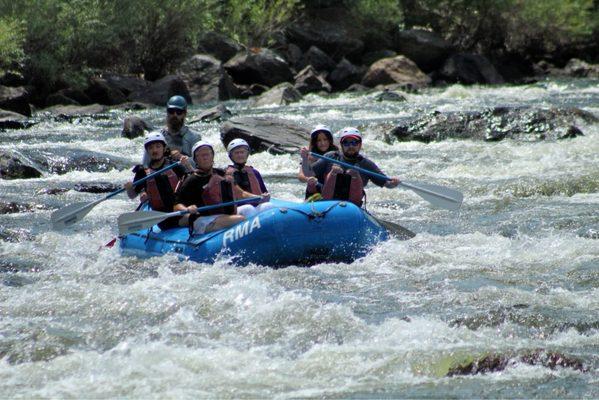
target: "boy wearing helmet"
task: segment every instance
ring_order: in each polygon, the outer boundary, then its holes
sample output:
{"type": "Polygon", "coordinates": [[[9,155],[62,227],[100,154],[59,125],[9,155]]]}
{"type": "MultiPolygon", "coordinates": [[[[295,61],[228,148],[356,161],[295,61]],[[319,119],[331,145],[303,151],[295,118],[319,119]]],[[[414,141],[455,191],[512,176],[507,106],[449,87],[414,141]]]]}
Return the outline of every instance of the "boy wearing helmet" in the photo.
{"type": "MultiPolygon", "coordinates": [[[[179,165],[139,185],[133,186],[132,182],[127,182],[123,185],[130,199],[135,198],[138,194],[142,193],[140,199],[142,203],[148,200],[153,210],[171,212],[174,206],[174,194],[179,183],[186,173],[186,168],[191,168],[187,157],[183,156],[179,159],[183,165],[179,165]]],[[[134,181],[142,179],[148,175],[169,165],[175,162],[170,158],[165,156],[166,148],[166,141],[162,134],[158,133],[154,133],[147,135],[144,141],[145,153],[149,160],[148,168],[141,165],[135,166],[133,170],[135,174],[134,181]]],[[[178,217],[173,217],[161,222],[158,226],[163,230],[178,226],[178,217]]]]}
{"type": "MultiPolygon", "coordinates": [[[[166,126],[160,132],[164,137],[167,144],[168,153],[173,160],[178,161],[182,155],[191,156],[191,151],[193,144],[200,140],[200,135],[189,129],[185,124],[185,120],[187,113],[187,103],[184,97],[177,95],[171,97],[168,101],[166,107],[167,114],[166,117],[166,126]]],[[[148,166],[149,158],[144,153],[143,164],[148,166]]]]}
{"type": "MultiPolygon", "coordinates": [[[[322,199],[331,199],[348,200],[361,207],[364,193],[363,189],[371,179],[377,186],[393,188],[399,185],[400,181],[398,177],[393,177],[388,180],[372,177],[351,169],[345,170],[341,167],[321,158],[312,165],[308,162],[309,150],[305,147],[300,150],[302,161],[302,167],[305,177],[315,177],[322,188],[322,199]]],[[[374,162],[359,154],[362,146],[362,139],[361,134],[356,128],[348,127],[342,130],[340,136],[341,151],[335,151],[324,154],[327,157],[345,162],[379,174],[383,174],[374,162]]],[[[312,182],[308,181],[309,189],[312,182]]]]}
{"type": "Polygon", "coordinates": [[[240,215],[243,208],[248,207],[253,208],[250,204],[238,207],[230,206],[206,211],[199,214],[197,209],[203,206],[221,203],[244,198],[254,197],[254,195],[243,190],[233,182],[233,177],[226,174],[224,170],[219,168],[214,168],[214,149],[209,143],[200,141],[193,146],[192,152],[197,168],[182,182],[175,195],[175,211],[189,211],[190,215],[182,217],[178,225],[193,227],[193,232],[197,234],[207,233],[232,226],[244,220],[244,215],[240,215]]]}

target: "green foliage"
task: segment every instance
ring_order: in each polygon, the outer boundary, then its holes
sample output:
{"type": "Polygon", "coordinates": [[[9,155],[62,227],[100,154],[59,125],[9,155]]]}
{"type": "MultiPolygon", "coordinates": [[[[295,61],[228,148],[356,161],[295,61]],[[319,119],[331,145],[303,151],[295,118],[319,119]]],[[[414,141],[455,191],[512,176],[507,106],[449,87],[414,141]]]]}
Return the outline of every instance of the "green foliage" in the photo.
{"type": "Polygon", "coordinates": [[[17,20],[10,18],[0,18],[0,69],[7,69],[23,61],[24,57],[24,53],[23,46],[25,39],[23,24],[17,20]]]}

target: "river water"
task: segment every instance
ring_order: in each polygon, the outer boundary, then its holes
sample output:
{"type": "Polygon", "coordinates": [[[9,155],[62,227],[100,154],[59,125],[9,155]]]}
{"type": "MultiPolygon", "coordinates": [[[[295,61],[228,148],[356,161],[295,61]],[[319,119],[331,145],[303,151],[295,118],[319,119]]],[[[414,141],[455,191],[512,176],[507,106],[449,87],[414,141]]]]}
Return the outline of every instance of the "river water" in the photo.
{"type": "MultiPolygon", "coordinates": [[[[292,106],[253,108],[243,101],[226,104],[237,115],[277,116],[308,126],[324,122],[336,129],[355,124],[364,129],[364,150],[389,175],[454,187],[465,194],[461,213],[434,209],[409,190],[368,187],[368,209],[378,217],[397,222],[418,234],[409,242],[392,239],[377,246],[369,255],[352,263],[323,263],[310,268],[292,267],[276,270],[254,265],[238,268],[222,258],[213,265],[179,261],[173,256],[143,260],[120,256],[118,248],[101,248],[117,233],[116,218],[137,205],[123,195],[97,205],[83,221],[62,232],[52,232],[49,222],[51,211],[72,202],[97,200],[102,195],[69,191],[51,196],[44,188],[70,187],[79,182],[123,182],[132,177],[129,171],[49,173],[38,179],[0,181],[0,200],[37,203],[37,212],[1,215],[2,227],[12,232],[11,240],[0,241],[0,398],[207,398],[315,398],[482,397],[599,398],[599,125],[579,125],[586,136],[555,142],[449,140],[428,145],[416,142],[385,144],[384,134],[394,121],[428,111],[476,110],[494,105],[575,106],[599,115],[599,85],[597,81],[546,81],[528,86],[478,87],[453,86],[407,95],[407,103],[376,102],[373,95],[308,96],[292,106]],[[450,369],[490,355],[505,358],[505,368],[481,374],[447,376],[450,369]],[[584,368],[556,367],[523,361],[523,354],[556,353],[581,361],[584,368]]],[[[28,129],[0,133],[0,149],[61,154],[74,149],[100,152],[138,163],[143,140],[119,137],[125,112],[114,110],[100,119],[81,118],[65,123],[40,115],[40,123],[28,129]]],[[[251,163],[261,171],[273,196],[301,200],[304,188],[295,178],[299,159],[294,155],[252,154],[251,163]]],[[[191,126],[220,149],[218,123],[198,123],[191,126]]],[[[137,113],[159,127],[164,116],[162,108],[137,113]]],[[[224,150],[217,155],[217,164],[226,164],[224,150]]],[[[190,111],[190,118],[206,106],[196,105],[190,111]]]]}

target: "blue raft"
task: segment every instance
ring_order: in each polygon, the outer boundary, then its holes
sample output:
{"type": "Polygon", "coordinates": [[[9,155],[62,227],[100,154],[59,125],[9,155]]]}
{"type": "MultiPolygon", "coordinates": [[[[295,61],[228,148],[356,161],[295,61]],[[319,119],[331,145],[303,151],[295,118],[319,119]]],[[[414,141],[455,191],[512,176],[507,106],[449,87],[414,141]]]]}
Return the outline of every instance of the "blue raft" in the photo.
{"type": "Polygon", "coordinates": [[[276,267],[290,265],[307,265],[325,261],[350,262],[365,255],[377,243],[390,237],[387,230],[367,212],[351,203],[342,201],[322,201],[310,203],[298,203],[272,199],[273,208],[264,211],[230,228],[191,237],[188,228],[177,228],[161,231],[157,226],[120,237],[120,246],[122,253],[144,257],[158,256],[168,253],[178,254],[181,258],[204,263],[211,263],[220,255],[229,256],[237,266],[250,263],[276,267]]]}

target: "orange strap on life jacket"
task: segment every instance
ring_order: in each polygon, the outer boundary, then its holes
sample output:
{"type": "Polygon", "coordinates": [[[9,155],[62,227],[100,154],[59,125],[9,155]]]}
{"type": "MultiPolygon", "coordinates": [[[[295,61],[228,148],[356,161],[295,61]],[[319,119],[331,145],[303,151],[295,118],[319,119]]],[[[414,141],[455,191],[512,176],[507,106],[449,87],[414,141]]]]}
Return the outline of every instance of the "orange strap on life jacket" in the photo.
{"type": "MultiPolygon", "coordinates": [[[[231,182],[227,181],[226,179],[215,173],[213,173],[208,183],[204,187],[202,194],[202,199],[205,205],[212,205],[236,200],[231,182]]],[[[232,215],[236,213],[236,205],[225,207],[206,211],[201,213],[203,215],[228,214],[232,215]]]]}
{"type": "Polygon", "coordinates": [[[326,200],[344,200],[352,202],[358,206],[362,206],[362,199],[364,194],[363,187],[363,182],[358,172],[354,170],[344,173],[336,169],[332,169],[326,176],[322,191],[322,198],[326,200]]]}
{"type": "MultiPolygon", "coordinates": [[[[147,180],[145,189],[149,199],[149,202],[153,210],[160,211],[165,211],[165,203],[163,200],[160,192],[155,178],[147,180]]],[[[172,190],[171,196],[174,194],[180,181],[180,180],[176,173],[172,169],[160,174],[167,176],[169,184],[172,190]]],[[[155,171],[149,168],[145,168],[146,175],[149,175],[155,171]]]]}

